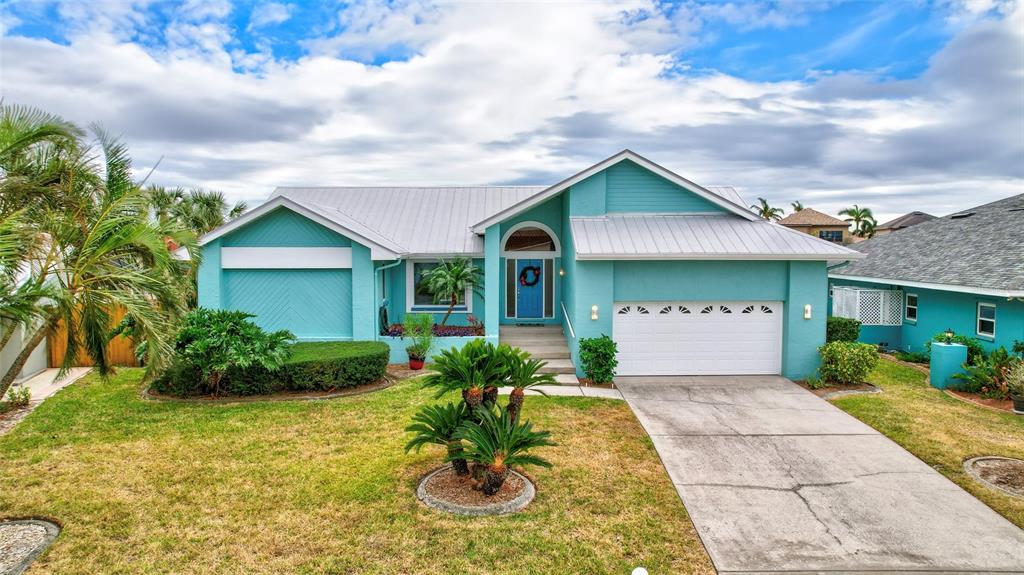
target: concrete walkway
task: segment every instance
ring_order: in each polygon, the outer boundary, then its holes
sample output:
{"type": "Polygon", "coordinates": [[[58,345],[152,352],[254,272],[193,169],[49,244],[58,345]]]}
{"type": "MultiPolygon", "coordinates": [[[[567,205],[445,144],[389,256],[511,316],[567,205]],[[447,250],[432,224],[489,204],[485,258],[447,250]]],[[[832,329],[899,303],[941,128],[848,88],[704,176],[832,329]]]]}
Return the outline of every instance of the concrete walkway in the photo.
{"type": "Polygon", "coordinates": [[[782,377],[677,377],[617,378],[618,387],[650,436],[717,569],[722,573],[1024,573],[1024,532],[893,442],[851,416],[782,377]]]}
{"type": "Polygon", "coordinates": [[[30,390],[30,403],[28,407],[7,413],[0,416],[0,434],[4,434],[11,429],[46,399],[65,387],[73,383],[88,373],[93,368],[87,367],[74,367],[69,370],[62,379],[56,379],[60,369],[54,368],[47,369],[22,382],[14,384],[13,388],[26,387],[30,390]]]}
{"type": "MultiPolygon", "coordinates": [[[[566,396],[589,397],[623,400],[623,397],[619,390],[606,388],[590,387],[575,385],[542,385],[526,390],[526,395],[541,395],[535,389],[543,390],[548,396],[566,396]]],[[[504,387],[499,389],[499,395],[506,395],[510,393],[512,389],[511,387],[504,387]]]]}

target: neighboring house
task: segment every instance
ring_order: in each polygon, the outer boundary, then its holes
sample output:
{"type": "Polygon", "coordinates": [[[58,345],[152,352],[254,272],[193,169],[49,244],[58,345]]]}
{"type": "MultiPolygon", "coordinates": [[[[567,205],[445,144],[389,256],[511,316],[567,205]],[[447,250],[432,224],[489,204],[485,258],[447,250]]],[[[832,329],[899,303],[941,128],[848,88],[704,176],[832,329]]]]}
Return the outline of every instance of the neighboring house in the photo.
{"type": "Polygon", "coordinates": [[[910,227],[922,223],[936,219],[936,216],[918,211],[914,211],[882,224],[876,227],[875,236],[879,236],[910,227]]]}
{"type": "Polygon", "coordinates": [[[976,337],[989,349],[1003,346],[1010,350],[1015,340],[1024,340],[1024,243],[1019,235],[1024,223],[1024,198],[1023,194],[915,225],[898,232],[874,238],[855,245],[855,249],[867,253],[867,258],[830,268],[833,315],[856,318],[862,321],[861,340],[894,349],[923,351],[925,343],[937,334],[952,329],[955,333],[976,337]]]}
{"type": "Polygon", "coordinates": [[[838,244],[847,244],[850,240],[849,223],[845,221],[823,213],[810,208],[803,208],[802,210],[796,211],[782,219],[778,223],[789,228],[838,244]]]}
{"type": "MultiPolygon", "coordinates": [[[[15,381],[19,382],[27,379],[47,368],[49,359],[48,343],[45,339],[30,355],[15,381]]],[[[4,348],[0,352],[0,376],[6,373],[22,350],[27,329],[23,326],[18,326],[15,333],[4,348]]]]}
{"type": "MultiPolygon", "coordinates": [[[[444,308],[419,288],[423,273],[442,258],[471,257],[485,272],[483,299],[466,292],[453,322],[463,324],[470,313],[484,324],[487,339],[498,342],[504,325],[554,325],[565,335],[578,374],[578,339],[608,334],[618,342],[619,374],[782,374],[796,379],[812,374],[818,365],[817,347],[823,343],[827,301],[827,262],[863,257],[856,252],[757,218],[732,188],[705,189],[627,149],[554,185],[526,187],[375,187],[278,188],[266,203],[202,238],[203,256],[199,274],[200,306],[248,310],[267,329],[288,328],[303,340],[382,340],[392,346],[394,361],[404,357],[403,342],[379,335],[378,312],[382,304],[392,322],[411,312],[429,312],[439,319],[444,308]]],[[[435,350],[456,343],[440,339],[435,350]]]]}

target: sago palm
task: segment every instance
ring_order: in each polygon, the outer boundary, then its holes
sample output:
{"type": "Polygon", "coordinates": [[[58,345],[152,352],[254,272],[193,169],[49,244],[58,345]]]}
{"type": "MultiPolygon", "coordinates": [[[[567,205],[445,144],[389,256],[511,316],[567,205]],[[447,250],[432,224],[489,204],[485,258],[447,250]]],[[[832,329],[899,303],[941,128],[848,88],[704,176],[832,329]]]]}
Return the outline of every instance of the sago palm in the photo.
{"type": "Polygon", "coordinates": [[[482,297],[481,287],[483,280],[483,275],[479,268],[473,264],[471,258],[458,258],[450,260],[441,260],[437,266],[424,273],[422,286],[425,291],[433,296],[435,303],[446,303],[449,307],[440,325],[445,325],[459,301],[459,297],[464,297],[467,291],[482,297]]]}
{"type": "Polygon", "coordinates": [[[551,464],[547,461],[530,453],[537,448],[556,445],[550,439],[550,433],[545,431],[534,431],[531,423],[514,421],[507,410],[501,410],[496,414],[490,410],[480,409],[479,414],[479,422],[469,420],[456,432],[456,437],[466,441],[465,458],[486,468],[482,489],[486,496],[495,495],[503,485],[510,467],[532,465],[549,468],[551,464]]]}
{"type": "MultiPolygon", "coordinates": [[[[556,383],[555,376],[549,373],[541,373],[540,370],[545,366],[546,362],[531,358],[528,353],[517,348],[511,348],[505,355],[506,376],[505,384],[513,387],[508,399],[507,410],[512,421],[518,421],[524,399],[526,389],[544,385],[552,385],[556,383]]],[[[537,392],[546,395],[542,390],[536,389],[537,392]]]]}
{"type": "Polygon", "coordinates": [[[461,348],[453,348],[443,351],[434,357],[433,372],[424,379],[424,386],[437,388],[435,397],[439,398],[445,394],[454,391],[460,392],[468,408],[472,410],[484,404],[484,388],[495,387],[504,377],[505,369],[501,358],[494,345],[482,340],[472,340],[461,348]]]}
{"type": "Polygon", "coordinates": [[[464,403],[455,404],[450,402],[445,405],[426,406],[413,416],[413,423],[405,428],[405,432],[410,432],[416,434],[405,446],[406,453],[412,450],[419,451],[424,445],[433,444],[444,446],[447,452],[447,460],[451,462],[456,475],[464,476],[469,474],[468,464],[463,454],[463,446],[462,441],[456,438],[455,434],[465,421],[467,416],[467,411],[464,403]]]}
{"type": "Polygon", "coordinates": [[[780,219],[784,212],[782,208],[774,207],[770,206],[765,198],[758,198],[758,204],[749,206],[756,212],[759,217],[769,221],[776,221],[780,219]]]}

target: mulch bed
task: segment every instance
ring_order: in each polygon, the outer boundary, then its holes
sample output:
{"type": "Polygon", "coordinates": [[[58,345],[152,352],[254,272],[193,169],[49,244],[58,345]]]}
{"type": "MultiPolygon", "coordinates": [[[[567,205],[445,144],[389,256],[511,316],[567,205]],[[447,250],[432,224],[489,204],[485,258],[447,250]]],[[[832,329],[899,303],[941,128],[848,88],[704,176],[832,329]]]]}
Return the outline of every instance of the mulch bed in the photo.
{"type": "Polygon", "coordinates": [[[578,378],[580,386],[597,388],[606,389],[616,389],[615,383],[598,384],[594,383],[591,379],[587,378],[578,378]]]}
{"type": "Polygon", "coordinates": [[[260,402],[324,400],[369,393],[390,387],[394,383],[394,379],[387,377],[365,385],[325,391],[297,391],[281,392],[267,395],[237,396],[224,395],[220,396],[201,396],[184,398],[153,392],[148,389],[144,389],[141,394],[143,399],[157,401],[203,403],[237,403],[260,402]]]}
{"type": "Polygon", "coordinates": [[[1000,411],[1013,413],[1013,404],[1011,400],[1007,399],[1003,400],[986,398],[982,397],[978,394],[962,391],[950,389],[946,389],[945,392],[954,397],[963,401],[971,403],[981,407],[1000,411]]]}
{"type": "Polygon", "coordinates": [[[823,398],[827,398],[839,395],[866,393],[880,393],[880,388],[870,384],[864,383],[852,385],[831,385],[817,389],[813,389],[808,386],[805,381],[801,380],[796,382],[797,384],[818,396],[823,398]]]}
{"type": "Polygon", "coordinates": [[[970,460],[964,464],[970,473],[985,482],[1017,497],[1024,497],[1024,461],[1016,459],[997,457],[983,457],[970,460]]]}
{"type": "Polygon", "coordinates": [[[474,481],[469,477],[460,477],[449,467],[432,476],[424,485],[426,492],[430,495],[438,499],[464,506],[487,506],[511,501],[523,493],[526,486],[525,481],[513,474],[509,474],[501,489],[492,496],[485,496],[482,491],[473,488],[474,481]]]}

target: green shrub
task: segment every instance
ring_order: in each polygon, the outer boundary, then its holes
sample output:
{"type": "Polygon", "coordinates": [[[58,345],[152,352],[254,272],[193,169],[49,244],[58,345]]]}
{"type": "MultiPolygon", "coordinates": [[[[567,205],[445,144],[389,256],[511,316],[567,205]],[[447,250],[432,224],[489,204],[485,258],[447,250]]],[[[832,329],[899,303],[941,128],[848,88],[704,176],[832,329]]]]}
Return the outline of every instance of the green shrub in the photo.
{"type": "Polygon", "coordinates": [[[403,337],[408,337],[411,341],[411,345],[407,346],[406,350],[410,358],[425,360],[429,354],[430,350],[433,345],[433,319],[431,315],[427,314],[406,314],[403,326],[403,337]]]}
{"type": "Polygon", "coordinates": [[[594,338],[581,338],[579,342],[579,355],[583,370],[587,377],[595,383],[601,384],[613,382],[617,365],[616,355],[617,351],[617,345],[607,334],[594,338]]]}
{"type": "Polygon", "coordinates": [[[1006,384],[1008,393],[1011,397],[1024,398],[1024,361],[1015,360],[1006,374],[1006,384]]]}
{"type": "Polygon", "coordinates": [[[879,355],[876,347],[869,344],[845,342],[830,342],[819,348],[821,363],[820,372],[822,379],[829,383],[840,384],[857,384],[863,382],[867,375],[877,364],[879,360],[879,355]]]}
{"type": "MultiPolygon", "coordinates": [[[[956,334],[952,337],[952,342],[967,346],[967,363],[971,365],[977,365],[985,356],[985,351],[983,345],[978,339],[964,335],[956,334]]],[[[934,335],[931,341],[925,343],[926,352],[930,355],[932,342],[946,342],[946,337],[944,333],[939,333],[934,335]]]]}
{"type": "Polygon", "coordinates": [[[825,388],[827,385],[822,379],[815,375],[811,375],[805,379],[805,383],[809,389],[815,390],[825,388]]]}
{"type": "Polygon", "coordinates": [[[999,347],[986,357],[984,356],[974,364],[965,363],[961,366],[963,371],[952,376],[959,381],[956,388],[960,390],[978,394],[986,398],[997,399],[1009,399],[1009,376],[1015,365],[1021,361],[1017,357],[1012,355],[1003,347],[999,347]]]}
{"type": "Polygon", "coordinates": [[[861,323],[857,320],[849,318],[839,317],[828,317],[826,325],[826,343],[838,341],[847,342],[858,342],[861,323]]]}
{"type": "MultiPolygon", "coordinates": [[[[222,393],[239,396],[260,395],[291,391],[326,391],[368,384],[381,379],[385,373],[390,351],[386,344],[379,342],[302,342],[291,346],[291,357],[277,370],[273,372],[257,366],[241,369],[230,369],[221,381],[222,393]]],[[[204,395],[208,393],[201,385],[202,375],[199,369],[176,360],[164,373],[151,384],[151,390],[158,393],[182,397],[204,395]]]]}
{"type": "Polygon", "coordinates": [[[894,353],[896,358],[902,361],[921,364],[930,364],[930,357],[927,353],[919,352],[898,351],[894,353]]]}
{"type": "Polygon", "coordinates": [[[25,407],[29,405],[31,398],[31,393],[28,387],[24,386],[11,386],[8,391],[7,396],[5,401],[0,401],[0,413],[2,413],[19,408],[25,407]]]}

